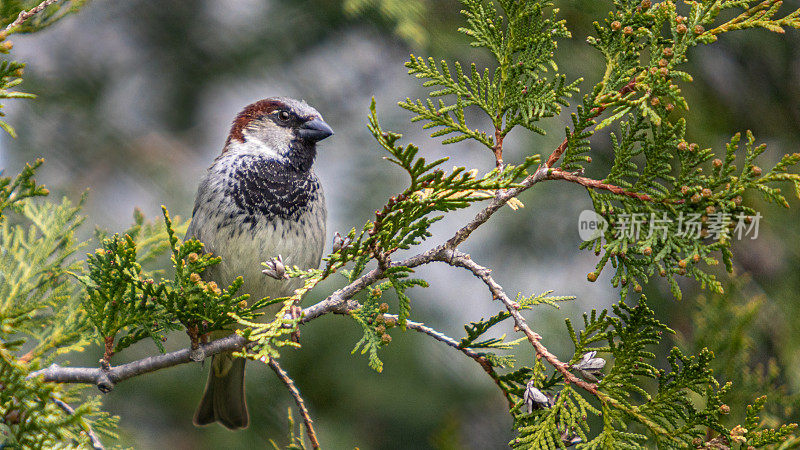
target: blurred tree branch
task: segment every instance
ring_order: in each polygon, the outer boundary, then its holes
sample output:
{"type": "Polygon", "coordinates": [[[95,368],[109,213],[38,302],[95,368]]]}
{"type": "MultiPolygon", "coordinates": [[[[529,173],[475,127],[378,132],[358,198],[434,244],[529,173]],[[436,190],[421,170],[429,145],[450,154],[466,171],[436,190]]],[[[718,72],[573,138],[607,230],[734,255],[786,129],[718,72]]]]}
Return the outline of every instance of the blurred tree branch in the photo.
{"type": "Polygon", "coordinates": [[[49,6],[57,3],[62,0],[43,0],[40,4],[26,11],[22,10],[14,21],[4,28],[3,33],[7,34],[12,32],[16,28],[32,17],[41,12],[49,6]]]}
{"type": "Polygon", "coordinates": [[[313,421],[310,416],[304,400],[294,382],[289,376],[285,370],[284,371],[275,358],[269,358],[267,365],[273,370],[290,393],[298,407],[307,432],[308,437],[313,449],[318,450],[320,446],[316,433],[313,427],[313,421]]]}
{"type": "MultiPolygon", "coordinates": [[[[97,435],[89,424],[85,424],[85,430],[90,440],[93,450],[105,450],[105,448],[97,435]]],[[[52,398],[53,402],[57,405],[63,410],[70,415],[75,415],[75,410],[70,405],[63,401],[57,398],[52,398]]]]}

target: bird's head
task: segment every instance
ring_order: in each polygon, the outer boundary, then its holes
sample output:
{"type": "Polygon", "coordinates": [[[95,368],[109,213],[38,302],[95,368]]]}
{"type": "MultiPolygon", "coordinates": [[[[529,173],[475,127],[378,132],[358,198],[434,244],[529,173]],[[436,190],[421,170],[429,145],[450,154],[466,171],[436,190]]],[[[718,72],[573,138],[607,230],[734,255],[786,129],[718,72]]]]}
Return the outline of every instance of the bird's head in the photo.
{"type": "Polygon", "coordinates": [[[332,135],[333,131],[317,110],[303,101],[282,97],[275,97],[258,101],[245,107],[236,117],[230,131],[224,152],[233,151],[252,154],[263,154],[303,168],[309,168],[316,154],[316,143],[332,135]]]}

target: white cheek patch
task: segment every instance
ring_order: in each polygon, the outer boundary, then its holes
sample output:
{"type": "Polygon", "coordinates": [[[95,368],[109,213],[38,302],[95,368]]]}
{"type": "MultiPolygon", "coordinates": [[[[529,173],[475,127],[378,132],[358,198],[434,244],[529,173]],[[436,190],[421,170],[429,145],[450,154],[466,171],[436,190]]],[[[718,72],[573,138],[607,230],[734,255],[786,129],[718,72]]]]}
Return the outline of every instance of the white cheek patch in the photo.
{"type": "Polygon", "coordinates": [[[227,152],[232,152],[233,154],[242,155],[248,154],[253,155],[264,155],[272,159],[284,160],[288,151],[291,140],[291,133],[273,133],[267,138],[258,137],[246,132],[244,135],[244,142],[234,140],[228,144],[227,152]]]}
{"type": "Polygon", "coordinates": [[[291,143],[293,136],[290,129],[276,127],[271,129],[269,133],[266,133],[266,136],[259,137],[265,145],[274,149],[282,156],[284,156],[289,152],[291,143]]]}

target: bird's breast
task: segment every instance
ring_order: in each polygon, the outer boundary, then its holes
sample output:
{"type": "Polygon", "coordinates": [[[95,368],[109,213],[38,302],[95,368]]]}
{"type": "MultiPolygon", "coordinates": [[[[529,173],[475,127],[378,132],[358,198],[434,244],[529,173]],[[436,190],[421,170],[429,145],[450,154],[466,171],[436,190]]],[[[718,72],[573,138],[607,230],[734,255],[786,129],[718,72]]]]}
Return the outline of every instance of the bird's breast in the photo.
{"type": "Polygon", "coordinates": [[[229,284],[238,276],[244,276],[243,292],[255,297],[274,297],[290,295],[294,290],[302,285],[301,280],[274,280],[261,272],[264,268],[261,263],[280,255],[286,266],[297,266],[302,269],[314,268],[318,267],[323,249],[325,236],[325,220],[324,209],[318,205],[312,205],[293,220],[288,220],[280,217],[250,216],[243,214],[228,220],[219,220],[214,229],[213,235],[207,238],[208,246],[214,249],[214,253],[222,258],[222,263],[215,269],[220,282],[229,284]]]}
{"type": "Polygon", "coordinates": [[[245,165],[239,164],[233,167],[221,167],[223,176],[212,177],[201,185],[188,235],[195,237],[205,244],[205,249],[222,258],[222,262],[208,270],[204,277],[226,287],[239,276],[243,277],[244,283],[240,292],[259,298],[287,296],[302,285],[302,280],[276,280],[263,274],[262,263],[280,255],[286,266],[297,266],[302,269],[317,268],[322,254],[326,233],[326,210],[324,196],[320,184],[311,172],[302,177],[271,172],[271,168],[253,164],[245,165]]]}

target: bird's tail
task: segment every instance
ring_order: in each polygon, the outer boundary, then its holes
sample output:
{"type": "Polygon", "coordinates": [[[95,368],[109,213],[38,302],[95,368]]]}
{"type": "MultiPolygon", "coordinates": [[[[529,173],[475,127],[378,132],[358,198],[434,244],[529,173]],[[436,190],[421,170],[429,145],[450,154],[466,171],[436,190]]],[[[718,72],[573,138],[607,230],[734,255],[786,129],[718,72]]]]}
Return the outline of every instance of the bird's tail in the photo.
{"type": "Polygon", "coordinates": [[[245,358],[234,358],[231,352],[216,354],[212,357],[211,368],[204,393],[194,417],[194,424],[200,426],[216,422],[220,423],[229,429],[233,430],[247,428],[249,420],[244,391],[245,358]]]}

